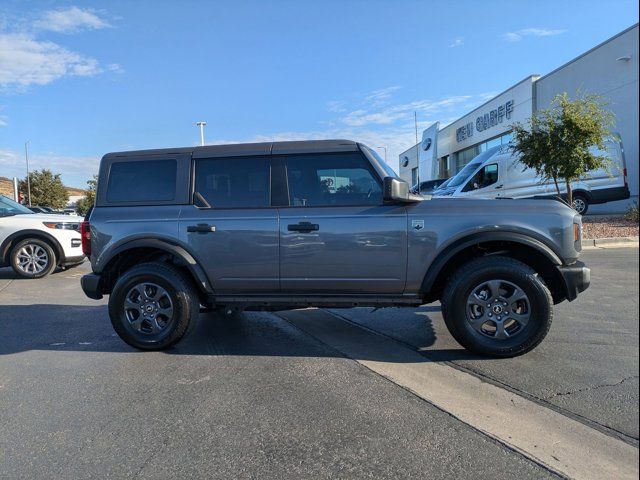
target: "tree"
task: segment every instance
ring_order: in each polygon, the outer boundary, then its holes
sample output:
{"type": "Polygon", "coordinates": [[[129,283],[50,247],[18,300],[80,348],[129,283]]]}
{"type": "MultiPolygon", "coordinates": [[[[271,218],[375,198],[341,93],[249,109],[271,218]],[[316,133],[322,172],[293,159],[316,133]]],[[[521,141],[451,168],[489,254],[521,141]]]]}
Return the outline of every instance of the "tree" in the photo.
{"type": "MultiPolygon", "coordinates": [[[[61,209],[67,206],[69,198],[67,191],[60,177],[60,174],[53,174],[49,169],[43,169],[40,171],[34,171],[29,173],[31,201],[31,205],[47,206],[56,209],[61,209]]],[[[27,183],[26,179],[19,181],[19,189],[24,199],[29,202],[27,183]]]]}
{"type": "Polygon", "coordinates": [[[545,181],[553,180],[558,194],[561,194],[559,180],[565,181],[568,203],[573,205],[573,194],[571,183],[585,176],[589,171],[599,168],[608,168],[608,157],[593,154],[590,150],[594,146],[601,151],[605,150],[605,142],[614,123],[614,115],[605,108],[606,104],[598,95],[584,95],[574,100],[570,100],[566,92],[555,96],[550,108],[536,111],[525,125],[519,123],[513,124],[513,140],[510,149],[520,156],[520,162],[532,169],[545,181]]]}
{"type": "Polygon", "coordinates": [[[84,216],[93,205],[95,201],[96,191],[98,179],[98,175],[94,175],[93,178],[87,181],[87,188],[85,196],[79,200],[76,204],[76,209],[79,215],[84,216]]]}

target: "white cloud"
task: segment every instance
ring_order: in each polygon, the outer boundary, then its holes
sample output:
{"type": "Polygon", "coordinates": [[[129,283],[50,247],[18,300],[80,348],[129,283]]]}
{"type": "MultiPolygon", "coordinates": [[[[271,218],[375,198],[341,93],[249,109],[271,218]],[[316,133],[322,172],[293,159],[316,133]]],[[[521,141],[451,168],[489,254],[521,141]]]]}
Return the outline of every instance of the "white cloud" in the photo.
{"type": "Polygon", "coordinates": [[[10,33],[0,33],[0,88],[23,90],[31,84],[44,85],[64,76],[91,76],[102,72],[101,68],[96,60],[68,50],[55,43],[36,39],[26,34],[10,33]]]}
{"type": "Polygon", "coordinates": [[[453,39],[449,45],[449,48],[455,48],[464,45],[464,37],[457,37],[453,39]]]}
{"type": "Polygon", "coordinates": [[[370,124],[385,125],[392,124],[403,119],[413,118],[413,112],[417,112],[423,115],[429,115],[440,112],[454,106],[462,103],[470,99],[470,96],[454,96],[435,101],[422,100],[401,104],[386,106],[380,109],[373,109],[361,108],[351,111],[341,119],[346,125],[353,127],[359,127],[370,124]]]}
{"type": "Polygon", "coordinates": [[[111,26],[107,21],[99,17],[95,11],[90,9],[82,9],[75,6],[71,7],[47,11],[33,24],[36,29],[68,34],[77,33],[81,31],[107,28],[111,26]]]}
{"type": "Polygon", "coordinates": [[[364,103],[370,106],[378,106],[386,104],[393,93],[397,91],[403,87],[400,86],[392,86],[377,90],[376,90],[366,95],[364,99],[364,103]]]}
{"type": "Polygon", "coordinates": [[[538,28],[534,27],[530,27],[513,32],[508,32],[503,35],[503,39],[510,42],[517,42],[521,40],[526,37],[543,37],[554,36],[559,35],[566,32],[566,30],[560,29],[538,28]]]}
{"type": "MultiPolygon", "coordinates": [[[[48,169],[55,173],[60,173],[65,185],[75,187],[84,188],[87,179],[98,172],[99,162],[100,158],[96,156],[66,156],[53,153],[30,153],[29,158],[30,170],[35,170],[48,169]]],[[[0,172],[2,176],[24,178],[26,169],[24,153],[8,149],[0,149],[0,172]]]]}
{"type": "MultiPolygon", "coordinates": [[[[400,87],[389,87],[389,89],[377,90],[366,95],[349,110],[347,102],[340,101],[330,102],[335,118],[321,122],[324,127],[307,131],[286,131],[232,140],[226,139],[218,139],[207,143],[214,144],[249,142],[265,142],[285,140],[346,139],[363,142],[373,148],[386,147],[388,164],[398,172],[398,160],[400,153],[415,145],[414,110],[418,115],[418,124],[419,134],[438,119],[444,126],[469,110],[484,102],[488,94],[450,96],[437,100],[419,100],[405,103],[391,104],[392,94],[400,87]],[[384,106],[375,107],[376,101],[383,99],[384,106]],[[345,112],[349,113],[341,116],[345,112]]],[[[377,149],[380,156],[384,157],[384,149],[377,149]]]]}

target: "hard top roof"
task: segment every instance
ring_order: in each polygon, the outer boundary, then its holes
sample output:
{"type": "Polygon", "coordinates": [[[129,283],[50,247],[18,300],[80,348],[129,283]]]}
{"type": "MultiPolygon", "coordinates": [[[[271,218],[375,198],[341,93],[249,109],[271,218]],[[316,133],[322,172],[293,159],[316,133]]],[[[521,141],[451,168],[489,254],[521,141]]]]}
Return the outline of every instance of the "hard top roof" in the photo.
{"type": "Polygon", "coordinates": [[[238,156],[280,154],[318,153],[331,152],[349,152],[358,150],[357,142],[349,140],[336,139],[338,140],[321,140],[287,141],[256,143],[245,143],[172,148],[116,152],[106,154],[103,158],[163,155],[178,154],[191,154],[195,158],[205,158],[225,156],[238,156]]]}

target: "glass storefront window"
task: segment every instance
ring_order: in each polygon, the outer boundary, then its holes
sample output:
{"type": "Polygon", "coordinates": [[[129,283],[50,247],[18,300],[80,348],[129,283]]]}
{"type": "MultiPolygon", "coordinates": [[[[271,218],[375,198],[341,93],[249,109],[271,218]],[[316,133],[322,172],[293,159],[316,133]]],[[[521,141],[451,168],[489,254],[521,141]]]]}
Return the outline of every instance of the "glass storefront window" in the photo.
{"type": "Polygon", "coordinates": [[[453,157],[455,166],[455,170],[454,174],[461,171],[468,163],[470,161],[478,155],[493,147],[508,144],[512,138],[512,133],[509,132],[497,137],[486,141],[482,143],[465,149],[453,154],[453,157]]]}

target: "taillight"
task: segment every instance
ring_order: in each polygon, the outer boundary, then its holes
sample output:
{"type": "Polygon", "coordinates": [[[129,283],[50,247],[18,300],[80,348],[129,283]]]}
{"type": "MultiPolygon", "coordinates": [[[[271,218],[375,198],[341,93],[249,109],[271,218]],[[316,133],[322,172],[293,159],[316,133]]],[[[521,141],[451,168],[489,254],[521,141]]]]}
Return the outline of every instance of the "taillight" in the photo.
{"type": "Polygon", "coordinates": [[[623,169],[624,183],[625,187],[628,187],[627,174],[627,168],[625,168],[623,169]]]}
{"type": "Polygon", "coordinates": [[[91,252],[91,239],[90,226],[90,222],[84,220],[80,225],[81,240],[82,250],[86,256],[90,256],[91,252]]]}

